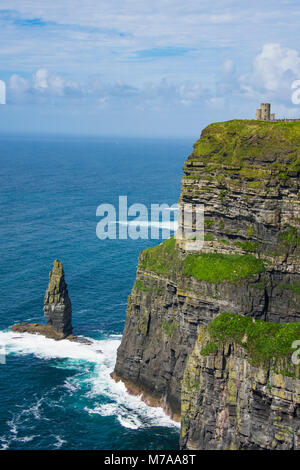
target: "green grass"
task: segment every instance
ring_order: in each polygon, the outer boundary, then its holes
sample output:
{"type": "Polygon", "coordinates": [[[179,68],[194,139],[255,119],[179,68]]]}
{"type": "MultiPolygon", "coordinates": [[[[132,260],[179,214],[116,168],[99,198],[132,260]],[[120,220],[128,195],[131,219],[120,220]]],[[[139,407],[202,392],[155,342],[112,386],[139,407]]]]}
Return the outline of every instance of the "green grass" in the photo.
{"type": "Polygon", "coordinates": [[[180,256],[178,252],[175,247],[175,240],[172,236],[171,238],[156,246],[148,248],[141,253],[139,266],[143,269],[147,270],[152,271],[158,274],[170,274],[177,271],[176,270],[178,267],[180,270],[180,256]]]}
{"type": "Polygon", "coordinates": [[[209,228],[215,223],[214,219],[205,219],[204,221],[204,225],[208,228],[209,228]]]}
{"type": "Polygon", "coordinates": [[[245,251],[249,253],[254,252],[256,252],[258,248],[258,242],[248,241],[244,241],[246,242],[235,242],[234,244],[239,247],[243,249],[245,251]]]}
{"type": "Polygon", "coordinates": [[[212,241],[214,240],[214,236],[210,233],[208,233],[204,235],[204,241],[212,241]]]}
{"type": "Polygon", "coordinates": [[[194,145],[193,159],[203,156],[211,156],[213,162],[230,163],[241,163],[244,157],[259,155],[262,147],[269,151],[275,150],[275,155],[285,151],[294,152],[297,158],[299,155],[298,150],[300,142],[300,122],[290,123],[278,123],[250,120],[234,120],[210,124],[202,132],[201,137],[194,145]]]}
{"type": "Polygon", "coordinates": [[[283,290],[289,290],[296,294],[300,294],[300,285],[298,284],[292,284],[288,285],[286,284],[280,283],[277,287],[283,290]]]}
{"type": "Polygon", "coordinates": [[[216,253],[203,253],[198,255],[194,254],[187,256],[184,261],[184,266],[183,273],[190,275],[199,280],[202,280],[213,283],[219,283],[223,281],[234,282],[238,280],[261,272],[265,270],[265,267],[262,261],[251,255],[224,254],[216,253]]]}
{"type": "MultiPolygon", "coordinates": [[[[252,364],[256,366],[269,366],[271,361],[278,364],[283,360],[289,360],[295,350],[291,348],[293,342],[300,339],[300,323],[275,323],[256,320],[254,323],[252,318],[247,317],[233,313],[223,313],[207,325],[211,341],[215,344],[221,344],[229,341],[237,343],[247,350],[252,364]],[[247,342],[241,341],[247,337],[247,342]]],[[[285,370],[280,372],[287,373],[285,370]]]]}
{"type": "Polygon", "coordinates": [[[135,288],[144,292],[149,292],[152,290],[149,287],[145,286],[142,280],[136,280],[135,285],[134,283],[134,288],[135,288]]]}
{"type": "Polygon", "coordinates": [[[300,245],[300,236],[298,235],[298,231],[296,227],[289,225],[286,231],[280,233],[278,237],[278,241],[283,245],[288,246],[286,247],[296,246],[300,245]]]}
{"type": "Polygon", "coordinates": [[[216,343],[209,341],[201,350],[201,354],[205,356],[207,355],[214,354],[218,351],[218,345],[216,343]]]}
{"type": "Polygon", "coordinates": [[[178,277],[182,275],[191,276],[197,279],[213,283],[218,283],[225,281],[234,283],[240,279],[259,273],[265,270],[263,261],[249,254],[244,255],[232,254],[209,253],[191,254],[184,257],[176,248],[175,241],[173,237],[156,246],[146,249],[141,253],[139,267],[142,269],[154,272],[158,274],[178,277]]]}
{"type": "Polygon", "coordinates": [[[261,187],[261,182],[257,181],[253,181],[249,183],[248,182],[248,187],[251,189],[257,189],[261,187]]]}
{"type": "MultiPolygon", "coordinates": [[[[200,172],[220,173],[229,175],[234,174],[243,179],[250,181],[248,187],[254,189],[260,187],[262,180],[278,177],[278,181],[283,181],[291,176],[293,172],[300,173],[300,122],[273,122],[250,120],[233,120],[211,124],[202,131],[201,138],[195,143],[193,153],[187,161],[202,162],[206,166],[200,172]],[[265,162],[266,156],[272,157],[267,166],[265,162]]],[[[222,201],[225,195],[221,194],[222,201]]]]}
{"type": "Polygon", "coordinates": [[[166,335],[171,337],[175,331],[173,330],[179,326],[179,323],[178,322],[168,321],[164,321],[162,322],[161,323],[161,327],[166,335]]]}

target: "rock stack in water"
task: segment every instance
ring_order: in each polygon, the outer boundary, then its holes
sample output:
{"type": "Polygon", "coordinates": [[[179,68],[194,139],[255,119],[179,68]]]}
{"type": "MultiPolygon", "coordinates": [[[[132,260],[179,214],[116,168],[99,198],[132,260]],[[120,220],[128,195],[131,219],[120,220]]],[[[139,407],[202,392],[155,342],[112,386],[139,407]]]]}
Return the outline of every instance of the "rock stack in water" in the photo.
{"type": "Polygon", "coordinates": [[[48,323],[45,325],[37,323],[31,323],[23,322],[12,326],[12,330],[16,332],[38,334],[40,334],[52,339],[59,340],[67,338],[68,340],[78,341],[77,337],[72,335],[72,311],[71,302],[68,294],[67,285],[64,278],[64,272],[62,263],[55,259],[52,271],[49,274],[49,282],[44,299],[44,316],[48,319],[48,323]]]}
{"type": "Polygon", "coordinates": [[[55,259],[52,271],[49,274],[49,282],[44,299],[44,314],[48,321],[48,325],[52,326],[55,331],[64,335],[64,338],[72,333],[72,311],[71,302],[68,294],[67,285],[65,281],[62,263],[55,259]]]}

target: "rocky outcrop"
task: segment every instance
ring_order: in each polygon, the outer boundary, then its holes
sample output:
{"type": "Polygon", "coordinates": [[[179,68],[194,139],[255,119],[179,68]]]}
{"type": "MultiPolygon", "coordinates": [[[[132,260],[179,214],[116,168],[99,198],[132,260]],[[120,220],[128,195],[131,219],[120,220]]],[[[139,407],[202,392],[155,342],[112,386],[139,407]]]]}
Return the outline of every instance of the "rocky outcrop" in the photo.
{"type": "MultiPolygon", "coordinates": [[[[129,297],[124,333],[118,352],[114,375],[117,380],[123,380],[129,389],[144,396],[148,402],[162,405],[173,417],[178,418],[181,412],[181,389],[187,375],[186,366],[201,356],[195,350],[200,330],[226,311],[259,321],[279,323],[300,322],[300,138],[300,123],[277,123],[244,120],[213,124],[204,129],[185,165],[179,204],[179,237],[143,251],[139,258],[136,281],[129,297]],[[195,221],[194,216],[204,204],[204,245],[196,252],[190,243],[194,240],[195,221]]],[[[182,437],[182,447],[190,448],[295,447],[296,438],[293,430],[294,444],[280,444],[280,439],[266,442],[262,436],[266,428],[261,428],[261,440],[250,436],[244,439],[235,426],[236,439],[210,439],[208,430],[200,427],[211,413],[210,428],[216,427],[208,398],[202,411],[194,407],[195,414],[184,414],[186,421],[186,437],[182,437]],[[198,440],[193,437],[203,431],[204,437],[198,440]]],[[[222,365],[223,386],[228,388],[229,362],[244,368],[246,374],[243,378],[244,396],[239,398],[242,409],[246,400],[261,401],[261,406],[271,400],[270,410],[275,410],[276,399],[270,398],[269,389],[252,397],[250,384],[255,385],[250,375],[255,373],[242,346],[231,345],[224,353],[220,344],[218,357],[222,365]],[[230,361],[225,360],[229,353],[230,361]]],[[[199,358],[198,372],[206,386],[217,387],[212,370],[206,370],[199,358]]],[[[299,378],[285,379],[287,396],[298,388],[299,378]]],[[[249,419],[255,428],[255,407],[249,410],[249,419]]],[[[274,372],[270,364],[264,369],[270,378],[274,372]]],[[[190,400],[198,404],[196,395],[185,399],[185,407],[190,400]]],[[[237,407],[228,410],[238,420],[237,407]]],[[[292,422],[296,415],[291,412],[287,418],[292,422]]],[[[266,420],[275,432],[275,422],[266,420]]],[[[203,361],[213,360],[204,356],[203,361]]],[[[284,403],[289,407],[293,401],[284,403]]]]}
{"type": "Polygon", "coordinates": [[[62,263],[55,259],[52,271],[49,274],[49,282],[44,299],[44,314],[48,321],[47,325],[44,325],[36,323],[27,323],[25,322],[18,324],[12,326],[12,330],[16,332],[25,332],[35,334],[40,334],[52,339],[59,340],[66,338],[73,340],[77,340],[78,338],[72,335],[72,311],[71,302],[68,294],[67,285],[65,281],[62,263]]]}
{"type": "Polygon", "coordinates": [[[72,311],[71,302],[68,294],[67,285],[64,278],[64,272],[62,263],[55,259],[52,271],[49,274],[49,282],[44,299],[44,314],[48,321],[48,325],[52,326],[55,331],[66,336],[70,335],[72,332],[72,311]]]}
{"type": "Polygon", "coordinates": [[[65,333],[58,332],[54,329],[52,325],[46,324],[47,325],[36,323],[21,322],[12,326],[12,331],[20,333],[24,333],[37,334],[44,336],[51,339],[58,340],[66,339],[71,340],[77,340],[77,337],[72,335],[65,336],[65,333]]]}

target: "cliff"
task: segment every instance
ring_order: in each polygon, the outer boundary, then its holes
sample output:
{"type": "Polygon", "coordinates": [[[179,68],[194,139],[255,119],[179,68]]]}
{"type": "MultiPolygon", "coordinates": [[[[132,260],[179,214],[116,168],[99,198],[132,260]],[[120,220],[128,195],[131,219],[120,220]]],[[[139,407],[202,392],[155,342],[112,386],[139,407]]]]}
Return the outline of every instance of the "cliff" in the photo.
{"type": "MultiPolygon", "coordinates": [[[[227,312],[271,323],[298,323],[300,315],[300,123],[277,123],[253,121],[231,121],[209,125],[194,146],[194,150],[185,163],[179,206],[181,211],[188,205],[196,208],[203,203],[205,209],[204,220],[205,232],[203,248],[198,252],[191,252],[186,239],[170,239],[141,253],[138,264],[136,281],[129,297],[124,333],[118,352],[114,375],[117,380],[122,379],[133,393],[142,393],[151,404],[160,404],[175,418],[179,419],[181,414],[181,389],[186,367],[193,358],[200,363],[201,354],[195,351],[200,331],[222,313],[227,312]]],[[[182,446],[202,448],[228,448],[227,441],[221,444],[190,438],[189,429],[197,418],[184,414],[187,439],[182,439],[182,446]]],[[[247,356],[238,355],[242,349],[231,346],[231,359],[247,363],[247,356]]],[[[237,448],[249,445],[237,439],[232,445],[237,448]]],[[[290,377],[296,388],[300,379],[290,377]]],[[[199,374],[204,376],[207,371],[199,366],[199,374]]],[[[300,339],[298,330],[294,330],[294,339],[300,339]]],[[[184,219],[179,230],[186,229],[184,219]]],[[[271,364],[266,368],[272,376],[271,364]]],[[[221,345],[218,358],[223,354],[221,345]]],[[[190,396],[193,403],[198,398],[190,396]]],[[[261,447],[268,447],[261,440],[261,447]]],[[[210,414],[208,402],[206,411],[210,414]]],[[[212,388],[216,384],[211,380],[212,388]]]]}
{"type": "Polygon", "coordinates": [[[254,323],[251,319],[235,314],[224,313],[206,327],[201,327],[194,349],[187,362],[182,385],[182,404],[181,449],[199,449],[300,449],[300,368],[291,362],[291,345],[296,337],[300,338],[300,323],[277,324],[259,321],[254,323]]]}

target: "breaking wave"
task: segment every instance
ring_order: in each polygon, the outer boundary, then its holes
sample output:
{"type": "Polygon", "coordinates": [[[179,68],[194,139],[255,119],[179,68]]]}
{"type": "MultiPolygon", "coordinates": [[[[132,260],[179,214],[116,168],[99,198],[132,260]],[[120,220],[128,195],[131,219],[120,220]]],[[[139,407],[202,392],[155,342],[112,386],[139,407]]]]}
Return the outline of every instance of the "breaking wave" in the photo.
{"type": "MultiPolygon", "coordinates": [[[[76,371],[74,375],[68,378],[60,385],[59,400],[53,398],[53,389],[48,395],[41,397],[36,397],[35,401],[29,408],[16,412],[12,418],[7,423],[9,430],[8,435],[0,437],[3,449],[9,448],[11,441],[19,442],[30,441],[39,437],[33,433],[21,438],[20,432],[29,415],[32,420],[47,420],[47,407],[62,407],[66,396],[74,398],[74,403],[79,401],[83,403],[81,411],[90,415],[97,415],[101,417],[112,417],[124,428],[133,429],[144,428],[153,426],[172,427],[179,427],[179,424],[170,419],[161,408],[150,407],[137,396],[130,395],[122,382],[116,383],[111,377],[116,359],[117,349],[121,341],[121,335],[110,335],[98,340],[89,338],[91,344],[78,343],[67,340],[56,341],[39,335],[34,335],[27,333],[17,333],[9,331],[0,331],[0,350],[5,352],[8,360],[9,355],[33,355],[37,358],[51,360],[50,365],[55,368],[76,371]]],[[[61,448],[67,442],[60,436],[53,436],[52,448],[61,448]]]]}

